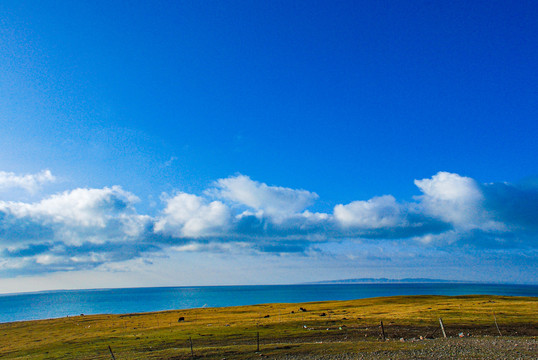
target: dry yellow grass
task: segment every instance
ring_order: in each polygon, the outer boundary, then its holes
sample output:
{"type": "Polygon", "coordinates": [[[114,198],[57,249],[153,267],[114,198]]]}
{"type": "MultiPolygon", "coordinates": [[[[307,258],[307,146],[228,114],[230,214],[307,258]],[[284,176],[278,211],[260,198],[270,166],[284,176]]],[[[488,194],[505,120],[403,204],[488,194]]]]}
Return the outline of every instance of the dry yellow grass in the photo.
{"type": "Polygon", "coordinates": [[[193,342],[197,357],[220,359],[224,357],[231,359],[252,358],[256,347],[256,332],[260,333],[262,351],[266,354],[332,352],[362,349],[366,351],[417,346],[421,344],[393,342],[383,343],[377,340],[380,320],[386,325],[387,336],[394,338],[427,335],[438,328],[438,318],[442,317],[450,336],[461,330],[496,335],[492,314],[496,313],[499,326],[509,332],[538,328],[538,299],[527,297],[473,296],[446,297],[442,296],[401,296],[345,301],[317,302],[298,304],[272,304],[236,307],[192,309],[139,314],[82,316],[45,320],[0,324],[0,358],[13,359],[111,359],[108,346],[113,349],[116,359],[190,359],[189,337],[193,342]],[[178,322],[178,317],[184,317],[185,321],[178,322]]]}

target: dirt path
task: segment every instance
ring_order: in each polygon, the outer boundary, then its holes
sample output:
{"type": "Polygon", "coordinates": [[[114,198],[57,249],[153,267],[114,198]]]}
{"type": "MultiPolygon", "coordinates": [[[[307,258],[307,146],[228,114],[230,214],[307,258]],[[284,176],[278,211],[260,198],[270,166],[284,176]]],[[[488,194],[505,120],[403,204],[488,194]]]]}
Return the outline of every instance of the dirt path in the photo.
{"type": "Polygon", "coordinates": [[[272,357],[270,358],[281,360],[296,360],[300,359],[313,360],[337,360],[378,359],[538,359],[538,342],[536,337],[510,338],[488,337],[480,337],[478,338],[457,338],[426,340],[421,341],[417,349],[408,349],[366,352],[351,354],[325,355],[305,356],[304,354],[298,355],[284,355],[280,357],[272,357]]]}

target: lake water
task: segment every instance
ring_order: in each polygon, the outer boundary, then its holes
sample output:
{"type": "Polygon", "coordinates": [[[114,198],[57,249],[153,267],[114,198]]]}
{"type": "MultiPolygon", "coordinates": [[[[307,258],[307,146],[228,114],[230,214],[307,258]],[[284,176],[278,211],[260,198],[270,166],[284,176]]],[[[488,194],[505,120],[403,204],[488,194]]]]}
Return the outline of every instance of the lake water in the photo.
{"type": "Polygon", "coordinates": [[[333,300],[347,300],[374,297],[402,295],[459,295],[482,294],[516,296],[538,296],[538,285],[475,284],[455,283],[368,283],[364,284],[284,285],[236,286],[142,288],[81,290],[57,291],[18,294],[0,295],[0,322],[6,322],[63,317],[68,315],[91,314],[114,314],[205,307],[217,307],[273,303],[288,303],[333,300]]]}

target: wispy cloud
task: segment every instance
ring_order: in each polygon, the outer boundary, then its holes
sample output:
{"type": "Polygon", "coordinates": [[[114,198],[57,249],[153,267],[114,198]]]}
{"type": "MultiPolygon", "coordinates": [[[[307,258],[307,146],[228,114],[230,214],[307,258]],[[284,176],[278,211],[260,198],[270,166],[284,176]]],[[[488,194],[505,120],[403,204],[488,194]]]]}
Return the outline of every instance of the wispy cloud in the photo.
{"type": "Polygon", "coordinates": [[[170,159],[165,162],[164,161],[163,167],[168,167],[172,166],[175,161],[179,159],[176,156],[172,156],[170,159]]]}
{"type": "Polygon", "coordinates": [[[47,183],[54,182],[56,179],[49,170],[44,170],[40,172],[35,174],[18,175],[11,172],[0,171],[0,190],[8,189],[17,188],[23,189],[31,193],[35,193],[43,184],[47,183]]]}

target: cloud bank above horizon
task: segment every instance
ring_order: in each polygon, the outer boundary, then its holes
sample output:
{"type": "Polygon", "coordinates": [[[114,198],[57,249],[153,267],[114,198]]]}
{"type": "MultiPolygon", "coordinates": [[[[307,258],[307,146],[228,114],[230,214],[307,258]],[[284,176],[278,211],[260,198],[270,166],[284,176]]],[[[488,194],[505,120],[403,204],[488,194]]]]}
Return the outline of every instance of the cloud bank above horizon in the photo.
{"type": "MultiPolygon", "coordinates": [[[[65,271],[87,270],[102,266],[110,267],[132,259],[144,259],[149,262],[155,257],[165,257],[170,253],[231,253],[239,251],[251,254],[304,254],[308,256],[330,251],[349,241],[368,243],[392,241],[398,247],[414,252],[465,248],[471,251],[485,249],[499,253],[517,250],[518,254],[528,252],[533,259],[538,231],[538,186],[501,183],[480,183],[471,178],[448,172],[439,172],[430,178],[413,181],[421,193],[410,201],[400,201],[388,194],[335,205],[332,212],[313,212],[308,209],[320,198],[315,192],[269,185],[239,174],[214,181],[208,189],[199,195],[179,191],[161,195],[162,209],[154,216],[138,213],[136,205],[141,199],[119,186],[96,188],[78,188],[47,196],[36,202],[0,201],[0,273],[4,277],[65,271]]],[[[0,172],[0,187],[18,188],[33,193],[55,178],[48,169],[36,174],[24,175],[0,172]]]]}

